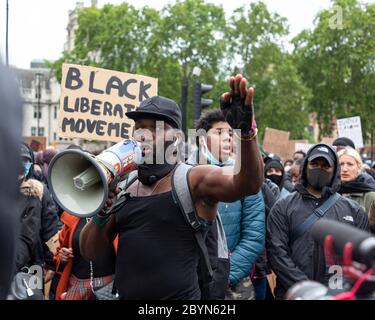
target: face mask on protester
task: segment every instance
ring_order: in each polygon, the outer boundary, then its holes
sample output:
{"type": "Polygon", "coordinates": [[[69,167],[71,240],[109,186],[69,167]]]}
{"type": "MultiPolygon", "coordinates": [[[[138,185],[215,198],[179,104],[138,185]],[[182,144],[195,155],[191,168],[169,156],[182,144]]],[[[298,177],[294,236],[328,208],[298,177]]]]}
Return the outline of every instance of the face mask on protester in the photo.
{"type": "Polygon", "coordinates": [[[280,186],[280,185],[282,181],[283,177],[282,175],[272,174],[271,175],[267,175],[267,178],[271,180],[274,183],[279,186],[280,186]]]}
{"type": "Polygon", "coordinates": [[[19,179],[21,179],[21,180],[26,177],[27,177],[30,171],[32,164],[31,162],[27,160],[28,161],[22,161],[22,165],[20,174],[19,175],[19,179]]]}
{"type": "Polygon", "coordinates": [[[333,174],[323,169],[319,168],[314,168],[316,169],[307,169],[307,180],[309,185],[320,191],[326,186],[329,186],[331,182],[333,174]]]}
{"type": "Polygon", "coordinates": [[[214,165],[222,167],[230,165],[233,165],[233,159],[232,159],[229,157],[226,161],[222,162],[221,162],[215,158],[211,152],[209,150],[205,141],[201,141],[203,142],[203,153],[206,159],[208,164],[214,165]]]}
{"type": "MultiPolygon", "coordinates": [[[[138,166],[138,178],[141,183],[145,185],[151,185],[164,177],[173,170],[176,164],[169,164],[166,160],[164,155],[164,164],[156,164],[156,152],[154,152],[153,157],[153,163],[149,164],[145,163],[138,166]]],[[[169,141],[165,143],[164,151],[166,151],[173,142],[169,141]]]]}

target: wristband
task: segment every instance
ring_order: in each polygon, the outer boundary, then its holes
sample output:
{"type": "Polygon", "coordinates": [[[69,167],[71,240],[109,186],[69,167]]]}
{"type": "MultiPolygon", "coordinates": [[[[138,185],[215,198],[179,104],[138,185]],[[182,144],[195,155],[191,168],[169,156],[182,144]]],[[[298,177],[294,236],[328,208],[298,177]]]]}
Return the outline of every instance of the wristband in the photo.
{"type": "Polygon", "coordinates": [[[249,134],[251,135],[244,136],[242,135],[241,137],[239,136],[235,133],[236,136],[242,141],[250,141],[254,139],[257,135],[258,133],[258,129],[256,128],[249,134]]]}

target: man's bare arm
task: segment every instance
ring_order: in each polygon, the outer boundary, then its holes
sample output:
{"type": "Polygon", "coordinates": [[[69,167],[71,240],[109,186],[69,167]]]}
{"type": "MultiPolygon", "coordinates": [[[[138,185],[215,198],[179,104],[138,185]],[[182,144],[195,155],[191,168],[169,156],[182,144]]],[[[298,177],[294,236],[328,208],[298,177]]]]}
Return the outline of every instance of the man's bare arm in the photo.
{"type": "Polygon", "coordinates": [[[242,142],[241,159],[237,159],[235,166],[241,165],[240,169],[234,167],[232,170],[233,174],[229,175],[229,167],[225,168],[217,167],[212,165],[198,166],[192,169],[190,176],[190,184],[192,188],[192,192],[199,198],[207,199],[209,203],[215,203],[220,201],[227,202],[232,202],[238,200],[244,196],[254,194],[258,192],[263,182],[263,164],[257,144],[255,141],[242,142]],[[237,175],[233,173],[238,172],[237,175]]]}
{"type": "Polygon", "coordinates": [[[80,235],[80,247],[81,255],[88,260],[95,260],[103,256],[109,249],[112,243],[116,236],[115,229],[115,216],[113,215],[108,219],[110,219],[105,225],[101,226],[95,224],[92,220],[85,226],[80,235]]]}

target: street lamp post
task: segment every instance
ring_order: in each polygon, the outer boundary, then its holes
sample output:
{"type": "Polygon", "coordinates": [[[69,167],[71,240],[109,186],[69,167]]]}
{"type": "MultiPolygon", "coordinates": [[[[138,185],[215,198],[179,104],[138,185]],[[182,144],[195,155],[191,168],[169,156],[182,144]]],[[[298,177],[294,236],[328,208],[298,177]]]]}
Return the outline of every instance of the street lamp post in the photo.
{"type": "Polygon", "coordinates": [[[42,73],[36,73],[37,85],[36,90],[37,88],[37,132],[36,136],[39,136],[40,134],[40,108],[41,90],[41,81],[42,73]]]}

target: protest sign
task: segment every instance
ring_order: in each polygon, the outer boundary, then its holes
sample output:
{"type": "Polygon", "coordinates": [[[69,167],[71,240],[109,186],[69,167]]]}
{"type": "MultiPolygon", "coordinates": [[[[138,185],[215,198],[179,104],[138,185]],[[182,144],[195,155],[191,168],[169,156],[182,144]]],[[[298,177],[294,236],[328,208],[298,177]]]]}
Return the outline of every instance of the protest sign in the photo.
{"type": "Polygon", "coordinates": [[[30,136],[26,137],[23,137],[23,141],[28,145],[29,145],[31,149],[35,152],[41,151],[45,150],[47,142],[47,138],[44,136],[30,136]]]}
{"type": "Polygon", "coordinates": [[[290,133],[285,131],[273,129],[271,128],[266,128],[263,143],[263,147],[267,152],[276,154],[285,159],[288,157],[289,141],[289,137],[290,133]]]}
{"type": "Polygon", "coordinates": [[[346,137],[350,139],[354,142],[356,148],[363,148],[363,140],[361,124],[361,120],[359,116],[354,117],[346,118],[345,118],[337,120],[338,136],[339,137],[346,137]]]}
{"type": "Polygon", "coordinates": [[[71,64],[63,64],[62,69],[61,92],[59,122],[58,135],[62,137],[73,138],[80,138],[88,140],[96,140],[117,142],[131,137],[134,121],[126,117],[125,113],[136,109],[142,101],[150,97],[157,95],[158,85],[158,80],[154,78],[98,68],[71,64]]]}

